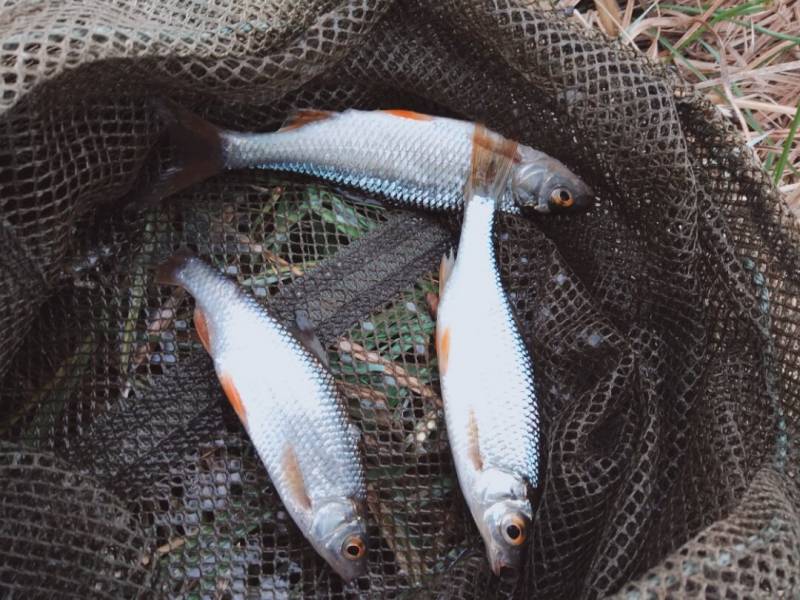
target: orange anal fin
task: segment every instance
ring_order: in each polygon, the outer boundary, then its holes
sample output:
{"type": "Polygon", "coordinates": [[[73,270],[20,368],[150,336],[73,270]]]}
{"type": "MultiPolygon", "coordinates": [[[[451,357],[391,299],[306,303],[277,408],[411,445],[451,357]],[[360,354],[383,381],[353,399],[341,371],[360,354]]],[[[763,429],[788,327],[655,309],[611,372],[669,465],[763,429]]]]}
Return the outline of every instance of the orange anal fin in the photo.
{"type": "Polygon", "coordinates": [[[239,417],[244,426],[247,427],[247,414],[241,397],[231,376],[226,373],[222,373],[219,377],[220,382],[225,393],[230,403],[239,417]]]}
{"type": "Polygon", "coordinates": [[[194,313],[194,321],[195,329],[200,340],[207,352],[211,355],[211,349],[208,325],[205,315],[200,308],[195,308],[194,313]]]}
{"type": "Polygon", "coordinates": [[[450,348],[450,327],[444,327],[442,331],[437,330],[436,343],[436,350],[440,375],[444,375],[446,373],[448,365],[450,348]]]}
{"type": "Polygon", "coordinates": [[[399,109],[388,109],[381,111],[386,113],[397,117],[420,121],[429,121],[433,119],[433,117],[429,115],[424,114],[409,110],[399,109]]]}
{"type": "Polygon", "coordinates": [[[311,510],[311,501],[308,495],[303,476],[298,459],[291,444],[286,444],[283,454],[282,461],[282,470],[288,493],[290,494],[295,503],[307,510],[311,510]]]}
{"type": "Polygon", "coordinates": [[[468,418],[467,431],[468,443],[467,452],[469,458],[476,470],[480,471],[483,470],[483,462],[480,449],[478,424],[475,415],[474,410],[470,409],[468,418]]]}
{"type": "Polygon", "coordinates": [[[326,120],[332,117],[334,113],[330,111],[326,111],[310,109],[301,109],[289,116],[278,131],[286,131],[296,129],[308,124],[321,121],[326,120]]]}

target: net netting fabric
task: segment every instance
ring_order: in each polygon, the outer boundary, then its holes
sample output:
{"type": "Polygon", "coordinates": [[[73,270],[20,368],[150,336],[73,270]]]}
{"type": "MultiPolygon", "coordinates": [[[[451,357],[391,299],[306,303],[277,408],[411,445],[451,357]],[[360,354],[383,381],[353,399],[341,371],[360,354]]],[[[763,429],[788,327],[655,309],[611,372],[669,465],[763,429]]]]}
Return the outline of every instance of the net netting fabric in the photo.
{"type": "Polygon", "coordinates": [[[7,2],[0,9],[0,377],[0,590],[8,597],[486,597],[792,597],[800,587],[800,497],[796,480],[798,417],[798,261],[796,224],[736,133],[713,109],[669,72],[569,21],[563,13],[535,9],[521,0],[444,0],[436,3],[380,0],[287,0],[7,2]],[[563,160],[595,188],[599,202],[586,215],[501,219],[497,241],[503,276],[533,355],[546,444],[545,483],[525,565],[517,579],[493,579],[458,487],[447,444],[432,339],[431,295],[437,292],[437,259],[455,240],[457,219],[354,203],[320,183],[288,179],[263,172],[227,173],[153,207],[130,206],[137,190],[170,161],[152,96],[167,96],[223,126],[258,131],[274,129],[294,108],[403,107],[476,120],[563,160]],[[225,400],[191,322],[192,299],[153,282],[153,266],[176,248],[187,243],[286,319],[301,309],[317,327],[361,438],[369,488],[370,574],[347,587],[310,547],[282,507],[246,435],[225,400]]]}

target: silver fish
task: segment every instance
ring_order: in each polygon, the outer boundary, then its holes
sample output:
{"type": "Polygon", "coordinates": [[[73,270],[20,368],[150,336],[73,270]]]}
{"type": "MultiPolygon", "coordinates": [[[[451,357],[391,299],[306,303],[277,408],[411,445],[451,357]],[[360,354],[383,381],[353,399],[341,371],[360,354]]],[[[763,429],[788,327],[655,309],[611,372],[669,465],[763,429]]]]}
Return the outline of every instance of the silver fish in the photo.
{"type": "MultiPolygon", "coordinates": [[[[386,198],[397,205],[443,211],[457,211],[463,207],[464,189],[469,173],[477,124],[449,118],[435,117],[405,110],[345,111],[340,113],[309,110],[301,111],[288,120],[282,129],[269,133],[250,133],[222,130],[181,108],[161,103],[161,112],[169,127],[178,165],[165,173],[148,194],[149,201],[157,200],[225,169],[258,168],[308,175],[386,198]]],[[[499,199],[499,209],[513,214],[528,209],[544,213],[582,209],[591,205],[593,198],[591,189],[557,160],[528,146],[517,145],[515,160],[516,167],[499,199]]]]}
{"type": "Polygon", "coordinates": [[[323,363],[324,351],[307,325],[295,332],[281,324],[234,283],[198,258],[186,253],[179,253],[163,264],[157,274],[157,282],[181,286],[195,297],[194,323],[201,340],[213,359],[217,375],[227,396],[245,427],[286,509],[315,550],[347,581],[366,573],[367,537],[364,509],[366,494],[364,472],[357,447],[357,438],[350,428],[344,404],[337,392],[333,376],[323,363]]]}
{"type": "Polygon", "coordinates": [[[504,568],[517,568],[527,538],[533,513],[528,490],[539,486],[539,415],[532,374],[532,363],[501,282],[494,247],[494,227],[497,202],[507,178],[513,176],[513,143],[488,135],[490,141],[475,154],[457,256],[443,258],[440,274],[440,300],[437,311],[436,345],[448,436],[461,489],[484,541],[492,570],[499,575],[504,568]]]}

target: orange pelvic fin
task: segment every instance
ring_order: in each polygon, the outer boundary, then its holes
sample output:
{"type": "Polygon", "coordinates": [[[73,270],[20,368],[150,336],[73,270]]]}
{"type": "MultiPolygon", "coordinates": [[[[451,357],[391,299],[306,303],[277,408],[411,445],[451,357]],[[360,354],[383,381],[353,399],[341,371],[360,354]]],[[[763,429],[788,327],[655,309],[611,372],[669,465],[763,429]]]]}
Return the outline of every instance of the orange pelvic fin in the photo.
{"type": "Polygon", "coordinates": [[[287,485],[289,492],[296,503],[305,509],[310,511],[311,505],[311,501],[308,495],[305,483],[297,456],[292,446],[287,443],[283,452],[282,463],[282,469],[287,485]]]}
{"type": "Polygon", "coordinates": [[[247,414],[241,397],[232,377],[226,373],[219,374],[219,379],[226,396],[245,427],[247,427],[247,414]]]}
{"type": "Polygon", "coordinates": [[[444,375],[447,370],[449,360],[450,344],[450,336],[451,332],[449,327],[444,327],[440,332],[437,328],[436,346],[438,365],[440,375],[444,375]]]}
{"type": "Polygon", "coordinates": [[[201,342],[208,353],[211,354],[211,349],[209,332],[207,320],[202,310],[197,306],[194,311],[194,321],[195,329],[201,342]]]}

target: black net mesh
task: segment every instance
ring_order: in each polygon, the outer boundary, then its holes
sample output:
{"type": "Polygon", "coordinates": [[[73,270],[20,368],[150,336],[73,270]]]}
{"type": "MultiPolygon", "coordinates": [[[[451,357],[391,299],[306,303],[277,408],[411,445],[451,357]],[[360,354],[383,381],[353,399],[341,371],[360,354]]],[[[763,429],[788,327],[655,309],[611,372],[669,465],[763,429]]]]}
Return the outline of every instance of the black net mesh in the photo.
{"type": "Polygon", "coordinates": [[[734,131],[697,95],[660,67],[570,22],[562,13],[538,10],[514,0],[320,0],[31,3],[5,0],[0,13],[0,457],[0,591],[11,597],[437,597],[448,598],[523,597],[793,597],[800,589],[800,500],[796,480],[798,417],[798,266],[796,225],[734,131]],[[153,207],[130,206],[127,200],[170,160],[152,98],[165,95],[220,124],[248,130],[272,130],[293,108],[403,107],[476,120],[562,159],[594,187],[600,200],[587,214],[542,218],[502,217],[498,239],[503,275],[532,351],[546,442],[545,484],[525,567],[518,578],[496,580],[484,560],[483,547],[458,490],[444,430],[429,308],[438,258],[454,240],[456,220],[351,202],[323,185],[256,172],[227,173],[153,207]],[[364,444],[371,546],[369,575],[346,587],[309,545],[282,507],[255,452],[223,394],[191,322],[192,298],[153,283],[153,265],[181,245],[189,245],[286,319],[302,310],[319,331],[364,444]]]}

